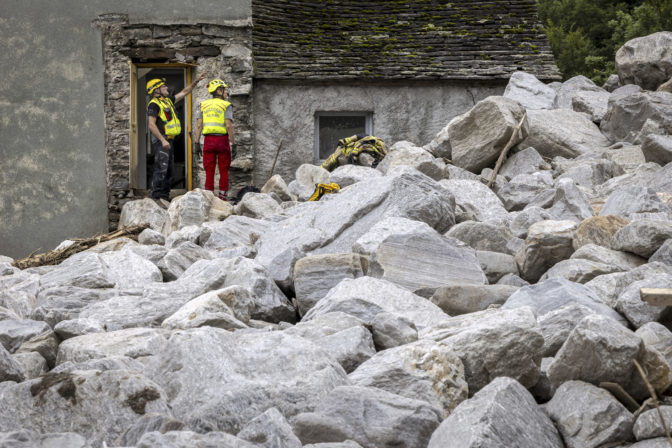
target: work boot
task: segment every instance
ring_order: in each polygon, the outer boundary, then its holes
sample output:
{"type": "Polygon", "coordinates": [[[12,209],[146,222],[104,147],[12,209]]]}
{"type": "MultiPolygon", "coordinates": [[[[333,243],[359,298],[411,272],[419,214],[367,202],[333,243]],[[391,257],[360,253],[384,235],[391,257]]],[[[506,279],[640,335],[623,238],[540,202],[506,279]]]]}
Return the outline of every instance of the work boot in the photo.
{"type": "Polygon", "coordinates": [[[219,194],[218,198],[224,201],[228,201],[227,195],[228,197],[228,192],[226,191],[220,191],[219,194]]]}

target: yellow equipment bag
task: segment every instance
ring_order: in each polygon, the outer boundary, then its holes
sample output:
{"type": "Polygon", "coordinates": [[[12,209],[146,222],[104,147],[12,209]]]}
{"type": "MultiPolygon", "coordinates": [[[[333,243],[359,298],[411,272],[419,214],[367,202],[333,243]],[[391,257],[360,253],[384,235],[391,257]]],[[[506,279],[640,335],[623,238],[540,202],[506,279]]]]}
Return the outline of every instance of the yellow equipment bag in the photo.
{"type": "Polygon", "coordinates": [[[336,193],[340,191],[340,187],[337,183],[333,183],[325,184],[320,183],[317,184],[314,192],[308,200],[309,201],[318,201],[325,194],[329,194],[336,193]]]}

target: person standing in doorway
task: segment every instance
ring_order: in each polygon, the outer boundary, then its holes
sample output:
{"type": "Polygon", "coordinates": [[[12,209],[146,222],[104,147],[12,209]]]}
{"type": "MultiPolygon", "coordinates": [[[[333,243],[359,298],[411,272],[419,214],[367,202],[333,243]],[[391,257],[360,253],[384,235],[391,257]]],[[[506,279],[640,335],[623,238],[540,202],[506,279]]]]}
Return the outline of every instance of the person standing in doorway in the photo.
{"type": "Polygon", "coordinates": [[[201,74],[197,79],[174,96],[170,96],[168,87],[164,79],[153,79],[147,82],[146,90],[151,99],[148,105],[148,124],[151,135],[151,142],[154,155],[154,164],[150,198],[154,199],[158,204],[165,208],[165,205],[161,203],[161,198],[170,202],[170,192],[172,177],[174,154],[174,140],[181,132],[181,124],[175,111],[174,104],[185,98],[200,81],[204,78],[206,74],[201,74]]]}
{"type": "Polygon", "coordinates": [[[232,158],[236,156],[236,147],[233,123],[233,112],[231,103],[227,101],[228,93],[228,86],[222,79],[214,79],[208,83],[208,91],[213,97],[202,102],[197,112],[197,119],[194,140],[198,156],[203,156],[203,164],[206,175],[205,184],[205,189],[214,192],[214,185],[215,167],[219,165],[219,199],[227,200],[229,181],[229,170],[232,158]],[[200,145],[201,132],[204,136],[204,143],[202,149],[200,145]]]}

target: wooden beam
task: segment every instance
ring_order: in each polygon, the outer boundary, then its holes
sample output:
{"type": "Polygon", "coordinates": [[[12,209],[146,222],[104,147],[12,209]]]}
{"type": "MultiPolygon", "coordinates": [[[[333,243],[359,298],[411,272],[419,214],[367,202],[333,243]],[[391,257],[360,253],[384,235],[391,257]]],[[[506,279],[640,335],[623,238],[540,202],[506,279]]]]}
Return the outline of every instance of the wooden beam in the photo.
{"type": "Polygon", "coordinates": [[[651,305],[660,306],[672,306],[672,288],[640,288],[640,296],[641,300],[646,302],[651,305]]]}

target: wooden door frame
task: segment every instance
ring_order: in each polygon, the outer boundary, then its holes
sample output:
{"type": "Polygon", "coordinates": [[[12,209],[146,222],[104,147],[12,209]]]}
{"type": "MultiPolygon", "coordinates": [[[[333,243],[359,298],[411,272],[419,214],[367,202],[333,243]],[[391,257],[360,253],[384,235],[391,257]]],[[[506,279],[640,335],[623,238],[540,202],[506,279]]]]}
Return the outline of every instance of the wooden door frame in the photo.
{"type": "MultiPolygon", "coordinates": [[[[192,80],[192,69],[195,64],[179,63],[135,63],[129,60],[128,62],[130,71],[130,112],[129,141],[130,145],[129,164],[129,184],[131,188],[138,188],[138,121],[137,110],[138,104],[137,89],[137,68],[184,68],[186,75],[185,86],[191,84],[192,80]]],[[[190,92],[185,99],[186,103],[185,110],[185,117],[183,125],[183,129],[187,136],[185,162],[187,173],[187,191],[192,190],[192,151],[191,122],[192,96],[190,92]]]]}

